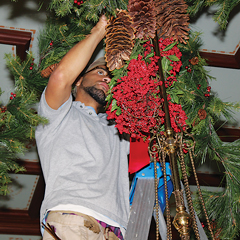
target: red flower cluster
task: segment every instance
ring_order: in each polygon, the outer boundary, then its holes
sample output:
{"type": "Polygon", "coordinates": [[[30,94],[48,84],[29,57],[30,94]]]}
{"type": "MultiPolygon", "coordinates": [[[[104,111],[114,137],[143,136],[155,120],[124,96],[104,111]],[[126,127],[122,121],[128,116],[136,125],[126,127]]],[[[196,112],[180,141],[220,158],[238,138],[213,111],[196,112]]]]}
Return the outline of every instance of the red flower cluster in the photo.
{"type": "Polygon", "coordinates": [[[145,57],[152,52],[152,48],[154,47],[153,44],[150,43],[150,41],[148,41],[142,46],[145,48],[144,55],[145,57]]]}
{"type": "MultiPolygon", "coordinates": [[[[112,102],[106,112],[108,115],[108,119],[115,119],[117,127],[120,133],[124,132],[129,134],[134,138],[138,138],[142,136],[147,136],[151,130],[158,129],[164,122],[164,118],[165,114],[162,109],[163,100],[160,96],[160,87],[163,82],[156,79],[156,74],[158,70],[158,66],[157,63],[159,58],[156,56],[150,57],[150,63],[146,62],[140,54],[137,59],[132,59],[128,66],[128,71],[127,75],[117,80],[116,86],[112,89],[113,97],[116,101],[117,105],[121,110],[121,113],[119,114],[112,102]]],[[[170,119],[171,117],[171,125],[175,132],[180,132],[182,128],[184,131],[187,117],[185,113],[182,109],[181,105],[170,102],[171,98],[168,96],[170,119]]],[[[171,64],[173,67],[171,71],[171,75],[168,80],[168,84],[172,81],[176,81],[176,72],[178,72],[181,66],[181,61],[173,61],[171,64]]],[[[172,49],[162,52],[162,56],[176,55],[180,60],[181,53],[175,45],[172,49]]],[[[152,52],[153,45],[148,42],[144,44],[144,55],[145,57],[152,52]]],[[[174,41],[166,39],[160,41],[159,45],[161,50],[174,41]]]]}
{"type": "Polygon", "coordinates": [[[172,66],[172,68],[169,72],[170,76],[165,79],[165,86],[166,88],[172,85],[174,81],[177,81],[176,77],[176,73],[178,73],[179,72],[182,65],[182,63],[180,60],[182,55],[182,54],[176,45],[171,48],[170,50],[164,51],[163,50],[169,45],[175,42],[174,41],[172,38],[165,38],[167,39],[160,38],[159,41],[159,49],[162,57],[165,56],[168,60],[172,61],[171,62],[170,66],[172,66]],[[170,55],[176,56],[179,60],[179,61],[173,61],[167,56],[171,56],[170,55]]]}
{"type": "Polygon", "coordinates": [[[128,66],[128,74],[120,79],[118,79],[118,84],[114,87],[113,94],[113,98],[117,100],[117,104],[121,109],[121,114],[117,116],[116,111],[111,112],[112,104],[109,107],[107,111],[108,119],[116,119],[116,126],[121,134],[123,132],[131,134],[131,137],[139,137],[149,133],[151,129],[162,124],[164,120],[164,113],[162,110],[162,100],[160,97],[160,92],[159,87],[162,83],[155,79],[158,68],[157,63],[158,59],[159,58],[155,56],[150,58],[151,63],[147,63],[143,60],[140,54],[137,59],[132,59],[128,66]]]}
{"type": "Polygon", "coordinates": [[[170,100],[171,100],[170,96],[168,96],[168,102],[169,112],[170,116],[171,126],[176,133],[179,132],[181,132],[181,130],[186,130],[186,122],[187,118],[186,114],[184,110],[182,110],[182,106],[179,104],[172,103],[170,100]]]}

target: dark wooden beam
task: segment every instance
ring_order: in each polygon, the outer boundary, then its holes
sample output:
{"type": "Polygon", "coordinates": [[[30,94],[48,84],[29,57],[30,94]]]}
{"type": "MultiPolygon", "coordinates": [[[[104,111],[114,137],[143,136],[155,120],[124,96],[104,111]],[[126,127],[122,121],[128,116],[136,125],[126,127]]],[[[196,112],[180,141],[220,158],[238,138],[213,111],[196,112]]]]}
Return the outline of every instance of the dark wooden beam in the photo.
{"type": "Polygon", "coordinates": [[[6,234],[27,235],[35,235],[39,236],[41,235],[40,230],[40,223],[39,218],[33,219],[29,216],[28,211],[22,210],[11,210],[1,209],[0,212],[0,234],[6,234]]]}
{"type": "Polygon", "coordinates": [[[200,53],[201,57],[205,58],[208,65],[211,66],[219,67],[228,68],[240,69],[240,49],[238,49],[234,55],[220,53],[210,52],[201,51],[200,53]]]}
{"type": "Polygon", "coordinates": [[[41,165],[40,167],[40,162],[37,162],[25,161],[21,159],[17,160],[17,163],[22,166],[27,170],[23,172],[19,172],[19,174],[21,173],[23,174],[36,175],[40,175],[42,174],[41,165]]]}
{"type": "MultiPolygon", "coordinates": [[[[219,187],[224,187],[226,183],[223,174],[211,174],[201,173],[197,173],[197,175],[200,186],[204,186],[219,187]]],[[[192,185],[196,185],[196,182],[194,177],[192,174],[189,179],[189,184],[192,185]]]]}
{"type": "Polygon", "coordinates": [[[217,131],[216,129],[216,131],[221,140],[225,142],[232,142],[238,139],[240,139],[240,129],[238,128],[229,128],[223,127],[218,129],[216,126],[217,131]]]}
{"type": "Polygon", "coordinates": [[[26,51],[29,49],[32,33],[30,32],[7,29],[4,29],[0,28],[0,42],[1,44],[16,45],[16,55],[19,56],[22,61],[24,61],[25,60],[27,55],[26,51]]]}
{"type": "Polygon", "coordinates": [[[45,184],[44,180],[43,175],[40,175],[39,178],[37,185],[35,189],[34,194],[31,201],[28,211],[29,216],[33,219],[40,218],[40,209],[44,196],[45,188],[45,184]]]}

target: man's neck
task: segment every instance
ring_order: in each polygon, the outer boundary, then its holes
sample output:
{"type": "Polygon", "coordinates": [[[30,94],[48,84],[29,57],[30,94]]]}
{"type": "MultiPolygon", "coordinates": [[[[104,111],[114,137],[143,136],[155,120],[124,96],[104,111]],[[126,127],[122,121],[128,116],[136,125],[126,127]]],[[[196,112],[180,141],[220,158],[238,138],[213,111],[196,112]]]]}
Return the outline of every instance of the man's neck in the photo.
{"type": "Polygon", "coordinates": [[[85,104],[85,106],[92,107],[95,111],[98,115],[98,113],[100,110],[102,106],[91,97],[89,96],[90,97],[85,97],[85,98],[81,95],[80,94],[76,97],[75,101],[79,101],[85,104]]]}

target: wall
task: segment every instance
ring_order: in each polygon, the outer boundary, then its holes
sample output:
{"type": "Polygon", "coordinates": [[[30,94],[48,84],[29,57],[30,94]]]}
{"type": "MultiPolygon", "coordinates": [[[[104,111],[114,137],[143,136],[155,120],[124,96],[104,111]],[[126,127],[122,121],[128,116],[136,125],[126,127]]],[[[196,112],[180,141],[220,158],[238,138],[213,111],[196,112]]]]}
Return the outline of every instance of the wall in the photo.
{"type": "MultiPolygon", "coordinates": [[[[12,29],[24,31],[32,32],[32,39],[30,49],[34,54],[37,58],[38,53],[37,42],[37,38],[39,34],[39,31],[42,27],[45,21],[46,17],[45,10],[45,4],[43,4],[42,10],[38,11],[39,8],[38,1],[34,0],[22,0],[18,2],[13,2],[9,0],[7,1],[1,1],[0,6],[1,6],[0,11],[0,28],[8,29],[12,29]]],[[[1,76],[0,87],[4,92],[0,98],[0,101],[5,105],[9,99],[11,93],[13,89],[14,83],[8,71],[5,66],[5,62],[4,57],[5,53],[15,52],[14,46],[0,44],[0,68],[1,76]]]]}
{"type": "MultiPolygon", "coordinates": [[[[202,32],[202,38],[203,44],[202,49],[209,52],[213,52],[227,54],[235,54],[239,48],[240,38],[240,31],[239,27],[240,17],[240,5],[237,5],[230,15],[229,22],[225,30],[220,30],[218,24],[212,20],[216,8],[214,7],[205,10],[191,25],[191,30],[202,32]]],[[[211,81],[210,84],[212,87],[212,91],[216,92],[221,100],[228,102],[239,102],[240,100],[239,94],[240,84],[240,69],[225,68],[211,67],[206,67],[210,75],[216,78],[216,81],[211,81]]],[[[235,112],[234,116],[236,120],[227,124],[232,127],[240,128],[240,112],[235,112]]]]}

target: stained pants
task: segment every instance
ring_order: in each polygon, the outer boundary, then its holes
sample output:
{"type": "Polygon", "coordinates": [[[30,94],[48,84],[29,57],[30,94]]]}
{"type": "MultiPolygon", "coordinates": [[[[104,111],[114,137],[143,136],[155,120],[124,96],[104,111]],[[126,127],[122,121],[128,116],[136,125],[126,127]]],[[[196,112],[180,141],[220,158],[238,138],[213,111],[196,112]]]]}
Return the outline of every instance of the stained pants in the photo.
{"type": "Polygon", "coordinates": [[[50,212],[47,218],[45,232],[44,230],[43,240],[101,240],[118,240],[118,239],[113,232],[109,232],[108,229],[103,228],[95,219],[89,216],[79,213],[70,214],[72,213],[50,212]]]}

